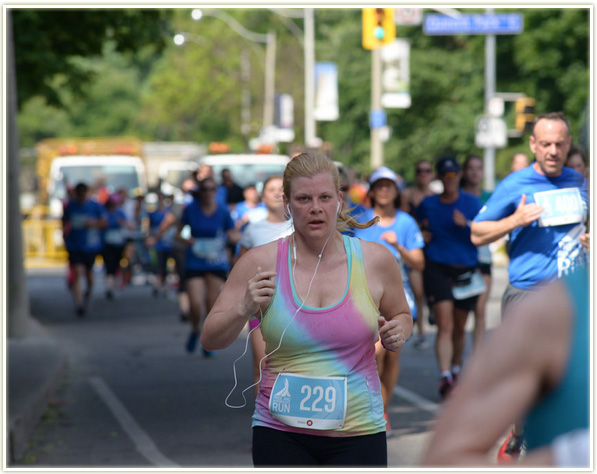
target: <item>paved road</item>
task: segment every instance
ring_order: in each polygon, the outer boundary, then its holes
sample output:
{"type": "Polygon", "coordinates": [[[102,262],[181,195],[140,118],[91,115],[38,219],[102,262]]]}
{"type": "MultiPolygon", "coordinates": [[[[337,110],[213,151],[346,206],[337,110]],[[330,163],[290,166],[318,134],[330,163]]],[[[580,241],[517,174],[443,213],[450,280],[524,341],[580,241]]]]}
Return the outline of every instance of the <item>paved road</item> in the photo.
{"type": "MultiPolygon", "coordinates": [[[[233,362],[243,353],[247,335],[243,333],[231,347],[218,353],[215,359],[204,359],[200,352],[190,355],[183,350],[189,327],[179,321],[174,296],[153,298],[149,286],[137,285],[118,290],[114,302],[103,299],[103,280],[99,274],[89,313],[83,320],[75,317],[70,294],[66,291],[64,269],[28,270],[28,287],[31,297],[31,312],[69,354],[69,367],[65,381],[39,424],[19,467],[117,468],[150,467],[198,468],[251,467],[251,417],[254,398],[252,389],[246,393],[246,407],[234,409],[226,407],[225,400],[234,385],[233,362]]],[[[419,352],[409,340],[403,350],[401,376],[389,412],[394,434],[388,441],[389,468],[416,467],[440,406],[437,392],[438,372],[432,347],[419,352]]],[[[506,282],[506,268],[496,267],[488,318],[488,328],[494,327],[499,322],[499,298],[506,282]]],[[[236,365],[239,388],[251,385],[251,361],[248,353],[236,365]]],[[[243,401],[238,388],[228,402],[233,405],[242,405],[243,401]]]]}

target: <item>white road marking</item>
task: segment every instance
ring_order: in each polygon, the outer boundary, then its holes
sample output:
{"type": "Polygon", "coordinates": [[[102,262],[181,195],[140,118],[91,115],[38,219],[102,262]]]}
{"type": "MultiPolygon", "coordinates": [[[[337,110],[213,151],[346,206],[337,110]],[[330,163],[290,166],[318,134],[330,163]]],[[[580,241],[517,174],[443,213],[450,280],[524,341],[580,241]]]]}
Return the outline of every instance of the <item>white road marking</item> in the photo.
{"type": "Polygon", "coordinates": [[[394,394],[399,397],[416,406],[433,414],[437,414],[440,407],[437,403],[435,403],[409,390],[399,386],[394,387],[394,394]]]}
{"type": "Polygon", "coordinates": [[[178,465],[161,453],[155,444],[143,429],[137,423],[125,407],[109,388],[100,376],[93,376],[89,381],[92,386],[111,411],[123,429],[131,439],[140,453],[153,464],[160,467],[180,467],[178,465]]]}

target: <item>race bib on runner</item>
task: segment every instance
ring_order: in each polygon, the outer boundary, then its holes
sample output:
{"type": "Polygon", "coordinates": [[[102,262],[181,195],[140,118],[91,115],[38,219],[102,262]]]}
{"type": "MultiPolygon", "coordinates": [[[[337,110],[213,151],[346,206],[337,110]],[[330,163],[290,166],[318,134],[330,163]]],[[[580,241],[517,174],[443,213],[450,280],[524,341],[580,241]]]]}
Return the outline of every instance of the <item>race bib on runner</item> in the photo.
{"type": "Polygon", "coordinates": [[[539,220],[539,226],[544,227],[578,223],[583,222],[584,218],[584,208],[582,199],[578,188],[565,188],[563,189],[534,193],[536,203],[545,208],[541,214],[539,220]]]}
{"type": "Polygon", "coordinates": [[[199,258],[203,258],[209,260],[219,260],[225,250],[224,242],[221,238],[217,237],[213,238],[197,238],[194,242],[192,248],[193,253],[199,258]]]}
{"type": "Polygon", "coordinates": [[[109,229],[105,231],[104,239],[107,244],[114,245],[121,245],[124,243],[125,239],[123,232],[123,229],[119,228],[117,229],[109,229]]]}
{"type": "Polygon", "coordinates": [[[289,426],[319,430],[329,430],[343,428],[345,420],[347,401],[347,379],[343,377],[326,377],[306,376],[288,373],[280,373],[275,382],[270,396],[269,409],[274,418],[289,426]]]}
{"type": "Polygon", "coordinates": [[[452,292],[455,299],[461,300],[482,294],[487,289],[481,273],[477,268],[477,270],[460,275],[452,288],[452,292]]]}
{"type": "Polygon", "coordinates": [[[85,228],[85,222],[86,222],[88,218],[87,214],[72,214],[70,219],[71,225],[73,229],[81,229],[85,228]]]}

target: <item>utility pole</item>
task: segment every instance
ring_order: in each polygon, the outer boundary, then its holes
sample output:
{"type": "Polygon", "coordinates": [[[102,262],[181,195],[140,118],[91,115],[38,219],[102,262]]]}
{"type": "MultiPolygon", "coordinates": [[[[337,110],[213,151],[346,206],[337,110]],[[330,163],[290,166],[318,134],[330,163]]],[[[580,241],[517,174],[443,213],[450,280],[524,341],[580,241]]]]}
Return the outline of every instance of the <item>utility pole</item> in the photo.
{"type": "Polygon", "coordinates": [[[314,117],[314,63],[315,59],[314,48],[314,13],[313,8],[304,8],[304,58],[305,80],[305,97],[304,101],[305,125],[305,147],[314,146],[316,137],[316,125],[314,117]]]}
{"type": "Polygon", "coordinates": [[[265,76],[265,86],[264,121],[264,128],[267,129],[273,126],[274,120],[275,83],[276,53],[276,35],[274,31],[269,31],[267,34],[266,47],[266,59],[265,63],[266,67],[265,76]]]}
{"type": "Polygon", "coordinates": [[[243,85],[241,99],[242,103],[241,114],[241,132],[247,143],[251,129],[250,125],[251,115],[251,109],[250,111],[251,102],[249,86],[250,76],[250,63],[247,49],[244,49],[241,57],[241,81],[243,85]]]}
{"type": "MultiPolygon", "coordinates": [[[[491,99],[495,96],[496,88],[496,38],[495,34],[487,34],[485,37],[485,103],[484,111],[486,116],[490,116],[489,105],[491,99]]],[[[496,157],[495,147],[489,146],[484,148],[484,188],[492,192],[495,188],[495,155],[496,157]]],[[[493,8],[487,8],[485,12],[489,15],[494,13],[493,8]]]]}

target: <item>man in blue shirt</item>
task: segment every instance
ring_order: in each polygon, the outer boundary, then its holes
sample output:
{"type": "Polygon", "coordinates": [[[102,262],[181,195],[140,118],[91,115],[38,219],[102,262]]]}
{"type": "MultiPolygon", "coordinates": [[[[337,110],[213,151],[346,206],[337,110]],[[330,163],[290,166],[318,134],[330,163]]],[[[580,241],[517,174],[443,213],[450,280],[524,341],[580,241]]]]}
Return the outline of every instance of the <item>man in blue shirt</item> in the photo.
{"type": "Polygon", "coordinates": [[[93,267],[96,257],[103,248],[102,229],[107,228],[107,212],[104,206],[88,198],[88,186],[84,183],[79,183],[75,188],[75,198],[69,201],[64,211],[63,220],[63,231],[66,247],[69,253],[69,261],[74,270],[74,278],[72,289],[75,302],[77,315],[81,317],[85,314],[85,304],[90,299],[93,283],[93,267]],[[87,287],[83,296],[79,279],[85,274],[87,282],[87,287]]]}
{"type": "MultiPolygon", "coordinates": [[[[587,263],[589,235],[586,230],[585,222],[588,214],[588,186],[586,178],[574,170],[564,166],[571,141],[569,121],[562,113],[546,113],[536,118],[529,141],[530,150],[535,154],[535,161],[528,167],[511,174],[500,183],[487,203],[479,212],[471,226],[471,240],[476,246],[486,245],[510,233],[510,243],[509,283],[502,298],[502,315],[510,304],[554,279],[563,277],[587,263]]],[[[518,423],[498,454],[498,461],[508,461],[520,454],[522,439],[522,426],[518,423]]]]}

